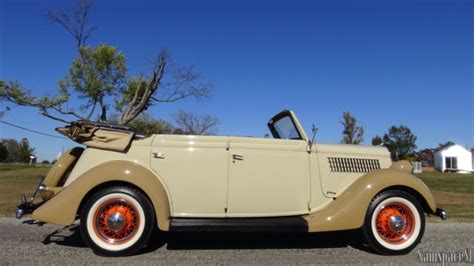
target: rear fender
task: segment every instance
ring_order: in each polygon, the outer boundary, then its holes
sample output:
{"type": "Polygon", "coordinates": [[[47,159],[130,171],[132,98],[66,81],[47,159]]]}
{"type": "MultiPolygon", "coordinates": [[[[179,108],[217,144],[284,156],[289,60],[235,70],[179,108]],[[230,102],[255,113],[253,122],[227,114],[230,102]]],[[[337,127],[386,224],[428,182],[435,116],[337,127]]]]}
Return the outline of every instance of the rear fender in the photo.
{"type": "Polygon", "coordinates": [[[48,200],[61,190],[70,172],[80,157],[85,148],[79,147],[74,147],[74,148],[67,150],[54,164],[49,171],[47,175],[43,181],[44,188],[40,192],[41,196],[44,201],[48,200]]]}
{"type": "Polygon", "coordinates": [[[92,168],[63,189],[55,196],[46,202],[33,212],[32,218],[39,221],[61,225],[69,225],[73,223],[80,206],[86,195],[95,188],[109,182],[117,181],[129,183],[139,188],[146,194],[153,204],[159,228],[164,231],[168,231],[171,209],[168,191],[162,182],[159,176],[142,166],[128,161],[110,161],[92,168]]]}
{"type": "Polygon", "coordinates": [[[373,198],[379,193],[384,190],[392,188],[402,189],[405,188],[409,191],[419,194],[413,196],[421,196],[425,202],[419,203],[426,206],[425,212],[436,213],[436,204],[432,195],[428,187],[418,178],[404,170],[391,169],[383,169],[374,171],[367,174],[358,179],[351,185],[338,197],[325,208],[315,213],[304,216],[308,223],[308,231],[314,232],[344,230],[360,228],[363,224],[369,205],[373,198]]]}

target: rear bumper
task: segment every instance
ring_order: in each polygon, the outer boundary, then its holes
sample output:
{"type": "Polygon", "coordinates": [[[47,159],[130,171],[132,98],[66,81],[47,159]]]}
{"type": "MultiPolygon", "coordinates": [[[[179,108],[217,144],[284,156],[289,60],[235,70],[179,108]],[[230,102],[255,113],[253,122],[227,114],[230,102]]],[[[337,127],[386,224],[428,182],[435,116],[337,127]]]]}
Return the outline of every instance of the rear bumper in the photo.
{"type": "Polygon", "coordinates": [[[15,215],[17,219],[21,219],[23,216],[24,215],[32,214],[34,210],[36,210],[42,204],[35,204],[31,202],[24,202],[17,206],[15,215]]]}
{"type": "Polygon", "coordinates": [[[46,188],[46,186],[42,183],[44,179],[43,177],[29,199],[23,194],[21,197],[21,201],[19,205],[17,206],[15,214],[16,218],[20,219],[24,216],[22,215],[32,214],[34,210],[35,210],[45,202],[43,200],[39,203],[33,203],[34,200],[38,192],[43,192],[46,188]]]}
{"type": "Polygon", "coordinates": [[[447,216],[447,212],[445,210],[438,208],[437,207],[435,214],[435,215],[439,217],[443,220],[446,220],[448,215],[447,216]]]}

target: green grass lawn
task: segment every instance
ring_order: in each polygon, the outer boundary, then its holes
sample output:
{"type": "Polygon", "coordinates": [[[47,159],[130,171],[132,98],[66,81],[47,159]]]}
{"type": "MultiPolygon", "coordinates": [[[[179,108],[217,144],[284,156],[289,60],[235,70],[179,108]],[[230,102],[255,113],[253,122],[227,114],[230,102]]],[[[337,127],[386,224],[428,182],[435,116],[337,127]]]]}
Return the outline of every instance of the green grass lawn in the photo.
{"type": "Polygon", "coordinates": [[[35,166],[24,164],[0,164],[0,215],[14,216],[15,208],[19,203],[21,194],[24,193],[30,196],[42,176],[46,175],[50,167],[41,165],[35,166]]]}
{"type": "MultiPolygon", "coordinates": [[[[438,205],[447,211],[451,221],[461,221],[474,222],[474,174],[464,174],[446,173],[431,172],[418,175],[431,189],[438,205]]],[[[30,196],[41,176],[46,175],[50,167],[49,165],[40,165],[34,166],[22,164],[0,164],[0,215],[13,216],[16,207],[20,200],[20,196],[23,192],[30,196]]],[[[430,220],[435,221],[439,219],[435,218],[430,220]]]]}
{"type": "Polygon", "coordinates": [[[432,191],[436,201],[440,208],[445,209],[448,213],[448,219],[454,221],[461,221],[474,222],[474,174],[441,173],[437,172],[428,172],[417,175],[428,185],[432,191]]]}
{"type": "Polygon", "coordinates": [[[430,173],[423,173],[418,175],[432,190],[439,191],[443,191],[461,193],[465,193],[474,194],[474,173],[468,174],[446,173],[435,172],[430,173]]]}

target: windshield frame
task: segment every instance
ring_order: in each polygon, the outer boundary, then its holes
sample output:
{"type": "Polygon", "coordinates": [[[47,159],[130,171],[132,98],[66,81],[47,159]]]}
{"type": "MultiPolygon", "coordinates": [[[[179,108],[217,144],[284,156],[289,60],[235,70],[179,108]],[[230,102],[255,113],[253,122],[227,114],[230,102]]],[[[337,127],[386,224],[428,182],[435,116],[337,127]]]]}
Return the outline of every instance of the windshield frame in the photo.
{"type": "Polygon", "coordinates": [[[284,110],[273,117],[269,120],[268,125],[267,123],[269,129],[272,134],[274,139],[293,140],[305,140],[300,131],[300,129],[297,125],[291,111],[289,110],[284,110]],[[290,139],[283,138],[280,135],[274,125],[279,121],[282,119],[286,118],[287,116],[290,120],[298,136],[298,138],[288,138],[290,139]]]}

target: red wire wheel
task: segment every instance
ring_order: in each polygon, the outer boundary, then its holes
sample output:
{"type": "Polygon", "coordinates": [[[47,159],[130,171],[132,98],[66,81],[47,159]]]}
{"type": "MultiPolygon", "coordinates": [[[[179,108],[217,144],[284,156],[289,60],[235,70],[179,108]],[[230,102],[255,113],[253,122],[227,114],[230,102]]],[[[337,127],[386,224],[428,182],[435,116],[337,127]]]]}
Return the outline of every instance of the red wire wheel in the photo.
{"type": "Polygon", "coordinates": [[[381,208],[377,215],[376,220],[376,229],[379,236],[386,242],[393,245],[398,245],[403,243],[409,239],[415,230],[415,220],[414,215],[410,208],[406,205],[402,203],[398,202],[392,202],[381,208]]]}
{"type": "Polygon", "coordinates": [[[117,245],[125,243],[137,233],[140,220],[136,207],[126,200],[117,198],[118,199],[111,199],[100,205],[94,215],[94,229],[97,236],[105,242],[113,245],[117,245]]]}

